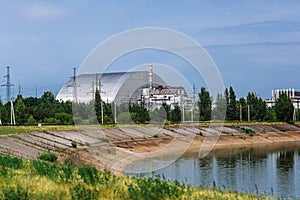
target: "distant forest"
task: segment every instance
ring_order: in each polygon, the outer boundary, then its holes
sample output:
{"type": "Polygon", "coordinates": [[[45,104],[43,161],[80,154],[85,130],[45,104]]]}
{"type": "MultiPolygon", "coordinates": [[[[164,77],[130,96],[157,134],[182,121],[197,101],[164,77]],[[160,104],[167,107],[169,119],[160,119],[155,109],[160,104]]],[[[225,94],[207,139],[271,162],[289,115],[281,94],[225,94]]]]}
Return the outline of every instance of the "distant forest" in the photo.
{"type": "MultiPolygon", "coordinates": [[[[99,91],[95,91],[95,100],[87,104],[83,103],[74,103],[67,101],[62,101],[56,100],[54,94],[47,90],[40,98],[32,97],[24,98],[20,95],[13,101],[16,124],[28,124],[30,125],[39,123],[52,124],[61,124],[65,125],[78,124],[95,124],[99,123],[110,124],[116,123],[113,114],[115,108],[117,111],[117,123],[145,123],[150,122],[181,123],[183,113],[179,105],[173,109],[168,105],[164,104],[158,109],[149,111],[141,105],[134,104],[128,105],[123,104],[116,106],[102,101],[99,91]]],[[[279,121],[290,122],[294,119],[300,119],[300,112],[294,108],[290,99],[284,94],[280,95],[273,108],[267,108],[265,101],[254,93],[249,92],[246,98],[239,98],[237,101],[235,93],[232,87],[226,88],[223,94],[218,94],[213,106],[213,99],[203,86],[199,93],[199,99],[197,103],[197,111],[194,118],[196,120],[205,121],[223,119],[225,118],[228,121],[236,121],[240,120],[245,121],[260,121],[265,121],[274,122],[279,121]]],[[[11,102],[4,103],[0,102],[0,117],[2,124],[11,124],[11,102]]]]}

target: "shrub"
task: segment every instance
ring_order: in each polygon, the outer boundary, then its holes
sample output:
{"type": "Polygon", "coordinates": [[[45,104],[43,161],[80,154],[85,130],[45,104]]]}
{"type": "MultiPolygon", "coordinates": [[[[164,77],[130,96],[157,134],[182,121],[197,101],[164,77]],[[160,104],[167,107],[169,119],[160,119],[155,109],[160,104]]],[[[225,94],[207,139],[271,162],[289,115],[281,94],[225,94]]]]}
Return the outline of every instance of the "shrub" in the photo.
{"type": "Polygon", "coordinates": [[[19,169],[23,168],[23,163],[22,159],[16,157],[2,156],[1,154],[0,159],[0,165],[10,168],[15,169],[19,169]]]}
{"type": "Polygon", "coordinates": [[[71,144],[73,148],[77,148],[77,143],[73,141],[72,140],[71,144]]]}
{"type": "Polygon", "coordinates": [[[44,121],[44,123],[49,124],[57,124],[57,120],[54,118],[45,118],[44,121]]]}
{"type": "Polygon", "coordinates": [[[53,153],[49,153],[51,152],[47,153],[44,153],[39,155],[38,158],[39,159],[46,161],[52,162],[56,162],[58,157],[53,153]]]}
{"type": "Polygon", "coordinates": [[[28,124],[36,124],[37,122],[31,114],[27,121],[28,124]]]}
{"type": "Polygon", "coordinates": [[[252,130],[252,129],[244,127],[240,128],[244,131],[246,131],[244,132],[250,136],[254,136],[255,135],[255,131],[252,130]]]}
{"type": "Polygon", "coordinates": [[[100,137],[99,139],[104,142],[108,143],[110,141],[109,138],[105,137],[100,137]]]}
{"type": "Polygon", "coordinates": [[[78,172],[81,177],[84,181],[86,183],[91,184],[95,184],[99,182],[98,172],[97,171],[94,167],[88,166],[83,166],[85,167],[80,167],[78,170],[78,172]]]}

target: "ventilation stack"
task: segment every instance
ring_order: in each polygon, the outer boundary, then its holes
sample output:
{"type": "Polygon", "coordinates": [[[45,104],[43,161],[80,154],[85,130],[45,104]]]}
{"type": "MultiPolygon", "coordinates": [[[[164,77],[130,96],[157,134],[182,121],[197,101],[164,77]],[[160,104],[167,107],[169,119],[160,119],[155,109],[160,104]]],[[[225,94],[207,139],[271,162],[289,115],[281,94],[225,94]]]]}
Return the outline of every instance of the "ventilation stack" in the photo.
{"type": "Polygon", "coordinates": [[[153,65],[151,64],[149,64],[149,69],[148,73],[149,79],[149,92],[151,95],[153,84],[153,65]]]}

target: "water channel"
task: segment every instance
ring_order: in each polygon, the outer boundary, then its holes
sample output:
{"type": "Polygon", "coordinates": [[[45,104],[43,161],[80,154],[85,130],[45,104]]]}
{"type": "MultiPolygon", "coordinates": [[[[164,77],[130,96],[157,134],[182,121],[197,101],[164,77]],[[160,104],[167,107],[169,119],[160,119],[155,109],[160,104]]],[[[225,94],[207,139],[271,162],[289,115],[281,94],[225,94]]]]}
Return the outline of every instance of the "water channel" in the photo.
{"type": "MultiPolygon", "coordinates": [[[[164,168],[151,173],[145,173],[144,176],[157,176],[164,177],[169,180],[178,180],[179,182],[195,186],[204,185],[212,187],[215,185],[222,189],[229,189],[244,192],[249,192],[255,194],[259,193],[282,198],[300,198],[300,143],[288,143],[279,145],[259,146],[246,148],[232,149],[223,149],[211,152],[208,156],[200,159],[197,154],[190,154],[182,157],[170,165],[164,168]]],[[[142,164],[137,162],[127,167],[129,170],[142,164]]],[[[138,175],[136,174],[128,174],[131,175],[138,175]]]]}

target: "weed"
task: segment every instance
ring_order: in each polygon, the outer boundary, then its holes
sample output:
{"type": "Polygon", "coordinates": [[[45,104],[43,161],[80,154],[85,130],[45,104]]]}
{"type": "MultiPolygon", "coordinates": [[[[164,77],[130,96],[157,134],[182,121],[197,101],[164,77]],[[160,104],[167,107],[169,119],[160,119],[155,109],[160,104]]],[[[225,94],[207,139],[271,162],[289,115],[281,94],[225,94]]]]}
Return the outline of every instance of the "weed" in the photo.
{"type": "Polygon", "coordinates": [[[99,137],[99,141],[100,140],[104,142],[109,143],[110,139],[109,141],[109,138],[105,137],[99,137]]]}
{"type": "Polygon", "coordinates": [[[40,154],[38,157],[38,159],[51,162],[56,162],[58,158],[54,153],[47,152],[47,153],[40,154]]]}
{"type": "Polygon", "coordinates": [[[240,128],[247,134],[250,136],[255,136],[255,131],[249,128],[244,127],[240,128]]]}

